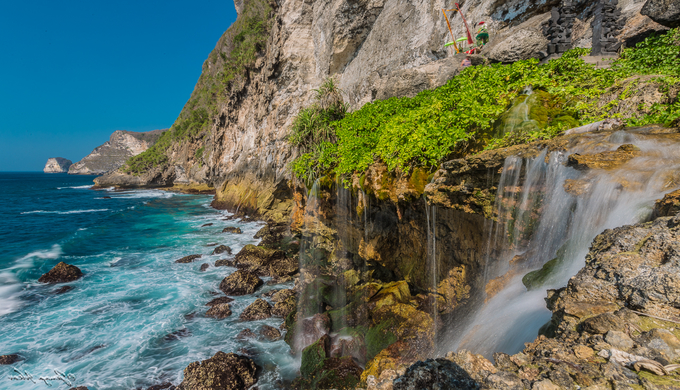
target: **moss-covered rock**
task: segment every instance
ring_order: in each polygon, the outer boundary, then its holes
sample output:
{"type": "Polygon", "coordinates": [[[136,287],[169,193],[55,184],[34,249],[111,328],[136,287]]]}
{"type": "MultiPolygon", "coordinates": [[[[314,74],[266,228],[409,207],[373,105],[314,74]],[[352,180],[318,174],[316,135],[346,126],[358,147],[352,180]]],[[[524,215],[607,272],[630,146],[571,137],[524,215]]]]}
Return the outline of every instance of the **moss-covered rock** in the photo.
{"type": "Polygon", "coordinates": [[[311,379],[323,366],[324,361],[330,356],[330,337],[327,335],[323,335],[320,339],[303,349],[301,357],[301,363],[300,372],[303,378],[311,379]]]}
{"type": "Polygon", "coordinates": [[[529,291],[536,289],[542,286],[549,280],[553,273],[558,267],[561,262],[559,258],[554,258],[543,265],[542,268],[528,273],[522,278],[522,282],[529,291]]]}

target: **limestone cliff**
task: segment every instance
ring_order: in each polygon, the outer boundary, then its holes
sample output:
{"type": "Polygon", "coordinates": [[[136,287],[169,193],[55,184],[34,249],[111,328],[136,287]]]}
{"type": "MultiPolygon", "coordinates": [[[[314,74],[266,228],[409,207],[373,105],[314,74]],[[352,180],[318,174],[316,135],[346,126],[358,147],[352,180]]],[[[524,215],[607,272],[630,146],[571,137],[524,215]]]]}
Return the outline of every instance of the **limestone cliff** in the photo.
{"type": "Polygon", "coordinates": [[[63,173],[68,171],[70,166],[72,165],[72,161],[61,157],[57,157],[53,158],[49,158],[43,170],[46,173],[63,173]]]}
{"type": "MultiPolygon", "coordinates": [[[[458,73],[461,57],[443,45],[451,39],[442,10],[454,7],[453,2],[438,0],[415,2],[400,0],[325,0],[321,1],[285,0],[266,2],[262,0],[246,0],[237,4],[239,16],[236,22],[220,39],[203,66],[203,73],[190,99],[174,126],[163,150],[157,150],[146,160],[96,180],[100,186],[159,186],[205,184],[218,188],[214,206],[259,214],[268,219],[279,219],[291,210],[288,163],[297,155],[285,139],[295,114],[312,100],[313,92],[329,75],[335,77],[353,110],[369,102],[394,96],[412,96],[425,89],[439,86],[458,73]]],[[[490,28],[491,40],[484,53],[491,61],[507,62],[534,57],[548,45],[541,26],[550,18],[550,9],[559,4],[557,0],[483,0],[463,3],[462,9],[470,23],[485,21],[490,28]]],[[[639,14],[644,2],[639,0],[621,0],[619,4],[628,22],[620,38],[632,42],[652,31],[666,28],[639,14]]],[[[578,46],[589,46],[594,6],[593,2],[575,1],[578,17],[573,38],[578,46]]],[[[451,25],[455,36],[464,36],[463,21],[455,16],[451,25]]]]}
{"type": "Polygon", "coordinates": [[[155,130],[147,132],[134,132],[121,130],[117,130],[111,135],[109,140],[102,145],[96,148],[88,155],[81,160],[70,166],[68,170],[69,174],[99,175],[107,173],[115,170],[122,166],[128,158],[135,156],[143,152],[156,142],[159,137],[165,130],[155,130]]]}

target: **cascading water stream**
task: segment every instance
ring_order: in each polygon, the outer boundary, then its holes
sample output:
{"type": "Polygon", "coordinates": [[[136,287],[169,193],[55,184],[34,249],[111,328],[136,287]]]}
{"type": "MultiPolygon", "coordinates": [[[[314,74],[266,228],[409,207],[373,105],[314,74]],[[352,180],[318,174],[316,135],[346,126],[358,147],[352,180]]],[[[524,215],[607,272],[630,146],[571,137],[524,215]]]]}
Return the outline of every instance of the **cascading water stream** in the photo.
{"type": "Polygon", "coordinates": [[[446,339],[451,341],[442,346],[442,351],[465,349],[490,357],[495,352],[515,353],[521,350],[525,342],[533,341],[542,325],[549,321],[551,314],[545,306],[546,289],[561,287],[582,268],[592,240],[604,230],[642,221],[648,218],[654,201],[670,191],[680,187],[680,145],[661,135],[647,134],[641,131],[629,130],[606,134],[594,134],[583,137],[568,153],[554,152],[547,155],[546,151],[531,159],[508,157],[505,162],[498,188],[495,206],[498,219],[488,233],[487,256],[484,268],[486,284],[492,280],[503,287],[495,295],[487,290],[486,301],[477,308],[467,323],[449,324],[446,339]],[[578,170],[565,165],[569,153],[591,154],[616,150],[621,144],[634,144],[639,150],[638,156],[614,169],[588,169],[578,170]],[[521,280],[525,274],[538,269],[552,258],[556,267],[542,277],[542,284],[528,291],[521,280]]]}

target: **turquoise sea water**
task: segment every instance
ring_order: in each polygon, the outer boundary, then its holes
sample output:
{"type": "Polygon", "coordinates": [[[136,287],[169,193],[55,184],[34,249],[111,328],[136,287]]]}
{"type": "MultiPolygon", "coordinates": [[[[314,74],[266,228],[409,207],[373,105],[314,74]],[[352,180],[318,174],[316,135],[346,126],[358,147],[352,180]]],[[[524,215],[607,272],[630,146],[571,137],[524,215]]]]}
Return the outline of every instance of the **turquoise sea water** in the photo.
{"type": "Polygon", "coordinates": [[[183,369],[191,362],[208,358],[218,351],[243,353],[245,348],[264,369],[259,384],[261,389],[271,388],[277,380],[294,374],[296,363],[284,341],[236,341],[235,337],[242,329],[249,328],[256,332],[264,324],[278,327],[282,321],[278,319],[240,323],[238,314],[264,292],[291,286],[265,286],[251,296],[239,297],[232,305],[233,315],[223,321],[205,317],[205,303],[214,298],[220,282],[233,268],[211,266],[205,273],[198,270],[202,264],[231,256],[221,255],[211,256],[213,243],[229,245],[236,253],[246,244],[257,243],[253,236],[264,224],[257,222],[248,223],[224,219],[230,214],[209,208],[210,196],[184,195],[152,190],[118,192],[89,190],[93,177],[35,173],[0,173],[0,355],[18,353],[23,360],[11,366],[0,366],[0,389],[21,389],[70,388],[65,383],[53,381],[50,388],[39,377],[55,377],[54,369],[72,377],[72,386],[88,386],[90,390],[144,388],[164,382],[181,383],[183,369]],[[72,283],[53,285],[40,284],[36,280],[60,261],[78,266],[86,276],[72,283]],[[204,254],[202,258],[190,264],[175,264],[174,260],[190,254],[204,254]],[[225,226],[240,226],[244,234],[220,233],[225,226]],[[19,375],[14,369],[33,376],[35,382],[10,379],[19,375]],[[54,294],[63,285],[73,286],[72,290],[62,294],[54,294]]]}

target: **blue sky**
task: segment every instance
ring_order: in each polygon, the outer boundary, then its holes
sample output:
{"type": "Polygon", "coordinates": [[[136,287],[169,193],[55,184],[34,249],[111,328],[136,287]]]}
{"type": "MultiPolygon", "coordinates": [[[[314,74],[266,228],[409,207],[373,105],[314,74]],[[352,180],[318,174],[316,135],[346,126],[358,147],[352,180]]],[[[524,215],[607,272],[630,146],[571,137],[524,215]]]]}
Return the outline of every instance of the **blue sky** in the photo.
{"type": "Polygon", "coordinates": [[[40,171],[49,157],[64,157],[76,162],[107,140],[114,130],[145,131],[170,127],[188,99],[200,74],[202,64],[224,31],[232,24],[236,17],[233,0],[205,0],[198,2],[168,0],[64,1],[7,0],[0,2],[0,171],[40,171]]]}

